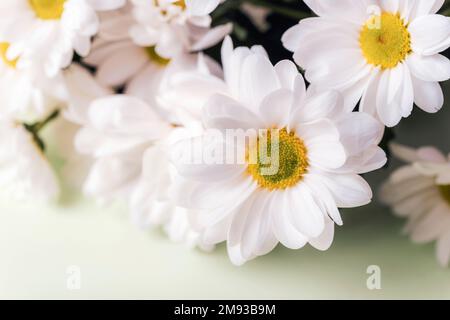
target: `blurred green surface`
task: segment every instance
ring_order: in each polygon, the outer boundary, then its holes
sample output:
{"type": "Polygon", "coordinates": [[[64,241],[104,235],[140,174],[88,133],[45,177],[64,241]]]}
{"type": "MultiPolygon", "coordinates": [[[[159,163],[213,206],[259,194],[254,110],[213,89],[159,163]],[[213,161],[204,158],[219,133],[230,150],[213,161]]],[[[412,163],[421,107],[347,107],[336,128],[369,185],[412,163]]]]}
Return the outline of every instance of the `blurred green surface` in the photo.
{"type": "MultiPolygon", "coordinates": [[[[61,205],[48,206],[0,202],[0,298],[119,298],[214,299],[218,298],[259,299],[365,298],[369,299],[420,298],[450,298],[450,270],[439,267],[435,259],[434,244],[416,245],[401,233],[403,221],[392,216],[390,212],[375,201],[369,206],[343,212],[344,226],[338,228],[333,246],[326,252],[320,252],[308,247],[297,252],[279,247],[271,254],[248,263],[242,267],[235,267],[229,262],[223,245],[212,253],[207,254],[171,243],[159,232],[140,232],[129,223],[125,209],[119,205],[112,208],[100,208],[89,201],[66,198],[61,205]],[[66,289],[67,269],[71,265],[79,266],[81,271],[81,289],[74,291],[66,289]],[[368,290],[366,284],[368,276],[366,270],[369,265],[378,265],[381,269],[381,290],[368,290]]],[[[446,152],[450,151],[450,111],[448,102],[446,108],[436,115],[429,115],[417,110],[396,129],[397,141],[413,146],[435,144],[446,152]]],[[[399,164],[394,160],[388,168],[369,175],[368,178],[376,192],[380,182],[399,164]]]]}

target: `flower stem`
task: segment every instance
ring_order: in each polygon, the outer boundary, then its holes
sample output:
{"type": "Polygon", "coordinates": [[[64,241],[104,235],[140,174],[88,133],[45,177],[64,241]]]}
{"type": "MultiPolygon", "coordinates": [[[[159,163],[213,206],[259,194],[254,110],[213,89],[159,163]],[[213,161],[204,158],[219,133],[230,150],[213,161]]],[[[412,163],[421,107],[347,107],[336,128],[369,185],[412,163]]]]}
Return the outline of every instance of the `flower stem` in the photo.
{"type": "Polygon", "coordinates": [[[25,124],[25,127],[31,132],[35,133],[39,133],[47,124],[51,122],[59,116],[60,111],[61,110],[57,109],[51,113],[48,117],[41,121],[30,125],[29,124],[25,124]]]}
{"type": "Polygon", "coordinates": [[[51,113],[48,117],[41,121],[33,124],[28,124],[24,123],[23,125],[28,132],[32,135],[33,139],[38,147],[43,151],[45,150],[45,146],[43,140],[40,138],[39,133],[44,127],[55,119],[59,116],[60,111],[61,110],[57,109],[51,113]]]}

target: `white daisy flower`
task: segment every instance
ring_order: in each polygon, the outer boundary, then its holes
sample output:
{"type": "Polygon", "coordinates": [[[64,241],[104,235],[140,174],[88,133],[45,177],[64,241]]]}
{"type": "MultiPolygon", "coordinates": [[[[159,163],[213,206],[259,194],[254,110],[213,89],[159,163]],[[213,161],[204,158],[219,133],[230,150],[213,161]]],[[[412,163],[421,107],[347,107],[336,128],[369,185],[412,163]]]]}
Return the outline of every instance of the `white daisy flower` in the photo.
{"type": "Polygon", "coordinates": [[[414,242],[423,243],[433,241],[437,242],[436,252],[439,263],[443,266],[447,266],[450,260],[450,155],[446,156],[434,147],[425,147],[414,149],[399,145],[393,144],[391,149],[396,157],[408,163],[395,171],[383,187],[381,191],[381,200],[393,208],[393,210],[398,216],[407,218],[408,222],[404,230],[414,242]]]}
{"type": "Polygon", "coordinates": [[[443,106],[443,95],[439,82],[450,79],[450,61],[439,53],[450,47],[450,18],[435,13],[442,7],[444,0],[344,0],[340,1],[322,0],[305,0],[305,2],[319,17],[305,19],[285,33],[282,39],[285,47],[294,53],[294,58],[297,64],[306,70],[306,79],[318,90],[336,89],[344,93],[346,109],[352,110],[360,99],[360,110],[376,116],[387,126],[391,127],[397,125],[401,119],[411,114],[414,103],[425,112],[435,113],[443,106]]]}
{"type": "Polygon", "coordinates": [[[183,141],[172,147],[172,158],[180,175],[186,180],[180,180],[173,190],[181,206],[202,211],[194,211],[191,220],[202,234],[204,243],[211,244],[227,241],[229,255],[233,263],[239,265],[251,259],[268,253],[280,242],[288,248],[297,249],[308,243],[321,250],[325,250],[333,243],[334,223],[343,224],[337,207],[353,207],[368,204],[372,198],[371,188],[358,174],[380,168],[387,161],[384,152],[377,146],[383,136],[383,126],[368,114],[345,112],[339,93],[330,91],[318,95],[306,90],[304,80],[294,64],[284,60],[273,67],[262,47],[233,49],[231,41],[228,37],[224,42],[222,53],[225,81],[211,76],[186,75],[178,79],[180,87],[201,101],[201,96],[209,96],[203,111],[204,126],[209,129],[240,129],[266,130],[255,137],[259,142],[271,133],[279,133],[279,142],[272,145],[271,139],[267,138],[270,149],[279,150],[279,170],[271,174],[265,174],[262,158],[254,144],[238,145],[232,154],[241,153],[245,161],[241,163],[225,164],[217,163],[191,163],[184,158],[189,151],[195,159],[202,159],[203,151],[210,155],[229,147],[227,140],[217,139],[210,143],[207,135],[183,141]],[[256,162],[249,161],[249,154],[257,155],[256,162]]]}
{"type": "Polygon", "coordinates": [[[34,68],[18,69],[16,66],[18,60],[11,60],[7,58],[6,53],[9,47],[8,43],[0,43],[0,113],[9,117],[27,122],[33,122],[43,118],[52,111],[57,108],[61,107],[67,97],[62,77],[60,76],[51,79],[44,76],[39,68],[34,68]]]}
{"type": "Polygon", "coordinates": [[[231,24],[227,24],[211,28],[211,17],[208,15],[216,8],[220,1],[216,0],[158,0],[154,1],[140,0],[131,0],[134,6],[133,10],[134,16],[137,22],[130,30],[133,39],[135,43],[143,47],[152,47],[155,53],[159,56],[165,59],[170,59],[182,52],[191,52],[200,51],[210,47],[220,42],[231,30],[231,24]]]}
{"type": "Polygon", "coordinates": [[[170,86],[170,80],[173,75],[180,72],[192,71],[200,69],[211,70],[220,74],[220,67],[210,58],[201,54],[191,54],[182,52],[170,59],[163,58],[157,54],[154,47],[143,47],[134,43],[130,37],[128,30],[134,22],[130,12],[130,5],[120,10],[101,14],[102,27],[94,43],[91,54],[84,60],[87,64],[96,67],[96,78],[103,86],[118,87],[124,86],[124,93],[130,95],[141,98],[154,107],[173,123],[180,123],[177,107],[182,105],[170,86]]]}
{"type": "Polygon", "coordinates": [[[50,201],[56,199],[60,192],[57,178],[46,157],[33,136],[25,127],[25,126],[7,118],[0,119],[0,142],[2,147],[0,149],[0,188],[5,196],[18,200],[50,201]]]}
{"type": "Polygon", "coordinates": [[[146,103],[134,97],[121,95],[117,95],[96,99],[89,108],[84,127],[78,133],[76,139],[76,145],[79,152],[91,156],[94,161],[84,185],[84,192],[102,201],[109,201],[120,198],[128,201],[134,222],[141,227],[162,226],[172,240],[187,242],[193,245],[198,245],[204,249],[211,249],[213,246],[204,246],[198,241],[200,236],[190,229],[186,210],[176,206],[167,194],[173,178],[174,171],[168,160],[167,152],[168,146],[177,136],[189,134],[190,130],[184,128],[174,127],[160,118],[156,112],[146,103]]]}
{"type": "Polygon", "coordinates": [[[97,11],[112,10],[125,4],[126,0],[2,0],[0,4],[0,11],[6,13],[2,18],[0,33],[0,40],[11,44],[7,54],[9,60],[14,60],[20,57],[17,63],[18,67],[30,64],[33,60],[44,64],[47,75],[52,76],[56,75],[60,69],[68,66],[72,61],[74,50],[81,56],[86,56],[90,49],[91,37],[97,33],[99,26],[97,11]]]}

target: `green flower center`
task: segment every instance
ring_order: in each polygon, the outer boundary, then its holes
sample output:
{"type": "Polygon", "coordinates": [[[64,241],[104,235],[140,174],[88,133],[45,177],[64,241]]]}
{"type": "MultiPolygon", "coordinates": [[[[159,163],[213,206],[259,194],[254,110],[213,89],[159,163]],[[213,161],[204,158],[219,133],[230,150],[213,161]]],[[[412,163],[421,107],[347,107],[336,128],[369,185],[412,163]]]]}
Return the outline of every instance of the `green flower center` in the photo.
{"type": "Polygon", "coordinates": [[[250,174],[260,187],[270,190],[285,189],[294,186],[301,181],[303,177],[307,172],[309,165],[307,157],[307,150],[302,140],[296,136],[294,132],[288,132],[286,128],[280,129],[272,129],[268,130],[257,138],[257,143],[249,147],[247,151],[247,173],[250,174]]]}

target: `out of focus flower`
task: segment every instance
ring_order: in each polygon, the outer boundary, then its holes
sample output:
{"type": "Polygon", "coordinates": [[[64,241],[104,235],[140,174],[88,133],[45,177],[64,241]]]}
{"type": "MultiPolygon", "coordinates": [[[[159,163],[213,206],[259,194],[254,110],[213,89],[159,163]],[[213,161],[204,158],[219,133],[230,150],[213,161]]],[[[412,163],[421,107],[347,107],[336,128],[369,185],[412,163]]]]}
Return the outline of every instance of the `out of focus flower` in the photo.
{"type": "Polygon", "coordinates": [[[0,24],[0,41],[11,43],[6,55],[9,60],[13,61],[17,60],[17,66],[22,67],[30,64],[34,61],[39,64],[43,64],[45,70],[48,76],[55,76],[61,68],[67,67],[72,61],[74,51],[83,57],[89,53],[91,42],[91,37],[97,33],[99,26],[97,11],[112,10],[124,5],[127,0],[56,0],[52,1],[46,0],[2,0],[0,4],[0,12],[5,13],[0,24]]]}
{"type": "Polygon", "coordinates": [[[173,240],[188,242],[209,250],[212,246],[204,246],[197,242],[200,238],[190,229],[186,210],[177,207],[167,195],[172,182],[174,171],[168,160],[167,151],[171,142],[179,135],[186,136],[191,130],[187,128],[178,128],[163,120],[153,108],[141,100],[130,96],[117,95],[98,99],[93,102],[89,109],[85,124],[76,136],[76,144],[78,151],[93,158],[93,163],[84,186],[85,193],[102,201],[109,201],[122,198],[128,201],[134,222],[142,227],[157,226],[162,225],[173,240]]]}
{"type": "Polygon", "coordinates": [[[11,60],[7,58],[6,53],[9,47],[8,43],[0,43],[0,113],[19,120],[30,122],[36,121],[43,117],[61,105],[67,98],[62,76],[58,76],[50,79],[43,74],[42,68],[36,67],[21,69],[16,68],[17,60],[11,60]]]}
{"type": "Polygon", "coordinates": [[[352,207],[364,205],[370,202],[372,195],[370,187],[358,174],[380,168],[387,161],[384,152],[377,146],[383,134],[383,126],[368,114],[344,111],[340,94],[332,91],[316,94],[306,90],[304,80],[293,63],[284,60],[273,67],[262,47],[233,49],[232,41],[227,37],[222,48],[225,81],[207,74],[203,76],[188,74],[178,77],[179,89],[184,88],[185,95],[196,95],[200,102],[202,96],[207,99],[203,107],[203,122],[206,129],[254,131],[253,141],[267,141],[269,150],[278,150],[278,169],[271,173],[266,172],[275,162],[266,162],[256,144],[230,145],[227,137],[209,140],[207,135],[181,141],[173,149],[172,159],[184,180],[179,180],[174,191],[181,206],[194,210],[192,220],[197,230],[201,231],[205,243],[212,244],[227,241],[229,255],[233,263],[239,265],[251,259],[268,253],[280,242],[288,248],[297,249],[308,243],[321,250],[327,250],[333,241],[334,223],[343,224],[337,207],[352,207]],[[193,151],[192,159],[203,159],[204,151],[210,156],[233,148],[232,154],[244,159],[243,163],[223,161],[214,162],[190,161],[184,155],[193,151]],[[278,134],[279,140],[271,140],[272,134],[278,134]],[[250,153],[256,156],[256,162],[251,162],[250,153]]]}
{"type": "Polygon", "coordinates": [[[419,243],[425,243],[433,241],[437,243],[436,249],[437,259],[442,266],[447,266],[450,260],[450,156],[446,156],[434,147],[425,147],[414,149],[398,145],[392,145],[392,151],[396,157],[408,163],[395,171],[383,187],[381,193],[381,199],[390,206],[397,215],[408,219],[405,229],[406,233],[410,235],[413,241],[419,243]]]}
{"type": "Polygon", "coordinates": [[[305,77],[318,90],[337,89],[344,94],[346,110],[352,110],[360,99],[360,110],[376,116],[388,127],[396,126],[402,118],[410,116],[414,103],[425,112],[435,113],[443,106],[443,93],[438,82],[450,79],[450,61],[439,53],[450,47],[450,18],[435,13],[443,6],[444,0],[425,0],[409,1],[393,0],[385,1],[379,0],[371,1],[349,0],[336,1],[320,0],[305,0],[305,2],[319,17],[304,19],[285,33],[282,39],[285,47],[294,53],[294,58],[297,64],[306,70],[305,77]]]}

